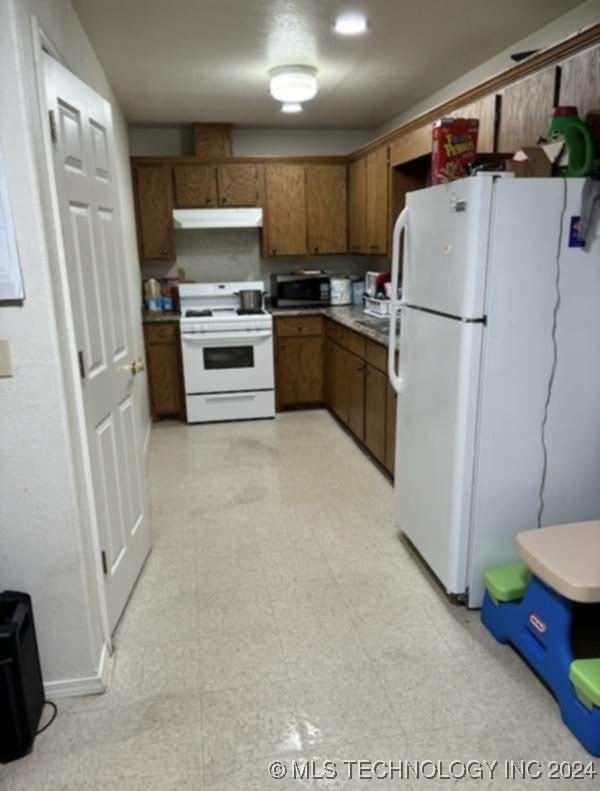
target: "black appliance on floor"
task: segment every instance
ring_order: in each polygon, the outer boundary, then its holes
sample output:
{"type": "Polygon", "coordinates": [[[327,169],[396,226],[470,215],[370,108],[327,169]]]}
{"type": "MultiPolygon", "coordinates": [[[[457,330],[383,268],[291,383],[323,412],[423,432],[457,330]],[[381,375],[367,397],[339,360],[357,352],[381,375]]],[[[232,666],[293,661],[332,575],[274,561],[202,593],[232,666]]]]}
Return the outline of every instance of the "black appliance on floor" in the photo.
{"type": "Polygon", "coordinates": [[[31,601],[29,594],[5,590],[0,596],[0,763],[6,763],[26,755],[31,751],[45,700],[31,601]]]}

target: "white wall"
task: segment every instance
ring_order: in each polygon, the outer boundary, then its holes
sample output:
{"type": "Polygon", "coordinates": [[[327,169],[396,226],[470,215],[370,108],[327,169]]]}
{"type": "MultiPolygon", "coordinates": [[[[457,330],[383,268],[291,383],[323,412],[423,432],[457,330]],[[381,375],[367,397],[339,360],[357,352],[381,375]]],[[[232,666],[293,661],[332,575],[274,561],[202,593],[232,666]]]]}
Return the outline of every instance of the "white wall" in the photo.
{"type": "Polygon", "coordinates": [[[399,126],[424,113],[445,101],[506,70],[515,65],[510,57],[512,53],[547,47],[600,21],[600,0],[588,0],[526,38],[520,40],[499,54],[393,118],[376,130],[376,137],[399,126]]]}
{"type": "Polygon", "coordinates": [[[341,255],[335,256],[303,257],[295,256],[261,259],[259,232],[255,229],[212,229],[208,230],[180,230],[176,232],[177,262],[173,265],[160,263],[144,264],[142,268],[143,277],[176,277],[178,268],[182,266],[188,279],[203,282],[263,280],[268,290],[270,273],[283,273],[297,271],[303,268],[322,268],[332,272],[362,277],[368,269],[387,269],[389,265],[385,258],[341,255]]]}
{"type": "MultiPolygon", "coordinates": [[[[58,258],[50,213],[50,196],[43,149],[32,41],[31,17],[34,13],[70,69],[113,104],[118,161],[117,168],[131,290],[140,290],[129,177],[127,130],[103,73],[69,0],[4,0],[0,5],[0,93],[3,97],[0,132],[26,294],[23,306],[0,306],[0,336],[11,340],[15,377],[0,380],[0,428],[2,447],[0,458],[0,587],[28,590],[33,597],[44,679],[49,686],[97,677],[103,641],[99,603],[94,574],[96,560],[91,557],[81,473],[68,409],[70,374],[60,366],[60,346],[65,336],[57,330],[56,314],[61,310],[61,295],[57,285],[58,258]]],[[[147,425],[147,405],[140,421],[147,425]]],[[[135,340],[142,351],[140,330],[135,340]]],[[[139,393],[142,404],[148,403],[144,393],[139,393]]]]}
{"type": "MultiPolygon", "coordinates": [[[[233,153],[237,156],[286,156],[319,155],[345,155],[368,142],[373,136],[373,130],[322,130],[233,128],[233,153]]],[[[193,142],[191,126],[155,127],[145,127],[136,125],[129,128],[129,143],[132,156],[176,156],[193,154],[193,142]]]]}

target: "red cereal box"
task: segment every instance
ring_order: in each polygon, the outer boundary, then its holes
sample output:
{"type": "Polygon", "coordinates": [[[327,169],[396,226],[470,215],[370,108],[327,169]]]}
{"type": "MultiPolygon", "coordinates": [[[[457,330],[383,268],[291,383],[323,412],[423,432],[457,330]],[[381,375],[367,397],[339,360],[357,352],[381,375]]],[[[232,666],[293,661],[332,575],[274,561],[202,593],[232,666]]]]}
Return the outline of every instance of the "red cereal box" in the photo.
{"type": "Polygon", "coordinates": [[[467,167],[476,157],[478,131],[479,123],[478,119],[454,118],[449,117],[440,119],[433,124],[432,175],[432,184],[436,184],[448,182],[467,175],[467,167]]]}

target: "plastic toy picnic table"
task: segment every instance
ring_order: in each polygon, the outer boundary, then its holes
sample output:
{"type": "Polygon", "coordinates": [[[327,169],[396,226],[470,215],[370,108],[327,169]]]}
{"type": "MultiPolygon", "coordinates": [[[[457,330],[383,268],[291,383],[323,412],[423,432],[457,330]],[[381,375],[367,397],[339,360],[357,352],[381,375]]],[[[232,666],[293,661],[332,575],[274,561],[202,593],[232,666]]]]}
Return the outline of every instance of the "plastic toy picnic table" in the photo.
{"type": "Polygon", "coordinates": [[[512,644],[554,692],[559,704],[563,721],[590,753],[600,757],[600,656],[575,657],[572,642],[572,627],[575,613],[583,610],[592,615],[588,622],[596,631],[600,630],[600,520],[547,527],[519,533],[516,538],[516,550],[523,561],[490,569],[485,573],[486,591],[482,612],[482,621],[499,642],[512,644]]]}

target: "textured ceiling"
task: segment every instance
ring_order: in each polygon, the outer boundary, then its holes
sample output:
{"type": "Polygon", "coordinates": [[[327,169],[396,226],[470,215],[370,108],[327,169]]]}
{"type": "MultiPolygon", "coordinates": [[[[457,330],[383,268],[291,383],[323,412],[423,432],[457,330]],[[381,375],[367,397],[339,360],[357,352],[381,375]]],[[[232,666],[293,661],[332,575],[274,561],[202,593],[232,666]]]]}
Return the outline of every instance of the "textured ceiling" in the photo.
{"type": "Polygon", "coordinates": [[[417,0],[359,0],[350,6],[342,0],[72,0],[129,122],[139,123],[184,123],[196,120],[225,121],[251,126],[374,128],[578,4],[581,0],[417,0]],[[306,63],[319,69],[320,94],[296,117],[283,116],[268,92],[268,69],[288,63],[306,63]],[[369,21],[369,33],[359,38],[341,38],[332,32],[332,21],[338,12],[349,9],[365,11],[369,21]]]}

